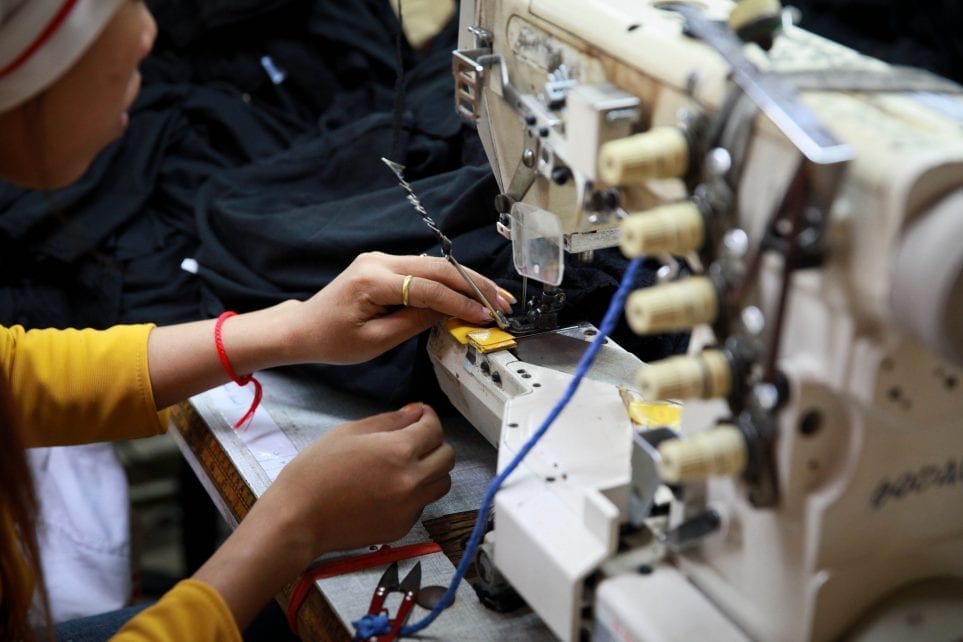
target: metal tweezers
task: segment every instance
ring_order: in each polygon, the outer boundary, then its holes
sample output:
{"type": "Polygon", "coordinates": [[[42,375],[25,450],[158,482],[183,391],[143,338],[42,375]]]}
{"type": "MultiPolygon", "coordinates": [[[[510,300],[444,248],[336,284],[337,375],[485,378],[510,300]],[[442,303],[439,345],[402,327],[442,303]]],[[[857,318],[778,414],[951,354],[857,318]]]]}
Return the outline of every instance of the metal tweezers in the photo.
{"type": "Polygon", "coordinates": [[[407,199],[421,216],[428,227],[438,236],[443,256],[451,263],[474,292],[480,301],[487,307],[496,323],[502,329],[509,328],[509,322],[503,313],[495,308],[464,268],[453,256],[452,242],[440,229],[430,216],[414,192],[411,186],[404,178],[405,167],[386,158],[380,158],[392,171],[398,179],[400,184],[407,194],[407,199]]]}

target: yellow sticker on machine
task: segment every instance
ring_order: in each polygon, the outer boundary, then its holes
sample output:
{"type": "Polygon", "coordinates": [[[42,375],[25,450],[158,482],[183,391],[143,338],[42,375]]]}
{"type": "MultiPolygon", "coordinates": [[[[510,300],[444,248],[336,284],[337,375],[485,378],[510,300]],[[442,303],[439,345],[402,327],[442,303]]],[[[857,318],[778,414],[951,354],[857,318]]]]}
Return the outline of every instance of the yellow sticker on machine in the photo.
{"type": "Polygon", "coordinates": [[[625,406],[630,419],[635,425],[645,428],[655,428],[660,427],[679,428],[681,421],[682,404],[672,401],[650,401],[644,400],[635,392],[625,387],[619,386],[620,396],[625,406]]]}
{"type": "Polygon", "coordinates": [[[679,428],[681,420],[681,405],[671,402],[655,402],[635,401],[628,404],[628,412],[631,420],[638,425],[650,428],[661,427],[679,428]]]}
{"type": "Polygon", "coordinates": [[[446,330],[461,344],[470,344],[481,353],[487,353],[499,350],[515,348],[517,344],[513,335],[496,327],[483,327],[469,324],[457,318],[451,318],[446,321],[445,326],[446,330]]]}

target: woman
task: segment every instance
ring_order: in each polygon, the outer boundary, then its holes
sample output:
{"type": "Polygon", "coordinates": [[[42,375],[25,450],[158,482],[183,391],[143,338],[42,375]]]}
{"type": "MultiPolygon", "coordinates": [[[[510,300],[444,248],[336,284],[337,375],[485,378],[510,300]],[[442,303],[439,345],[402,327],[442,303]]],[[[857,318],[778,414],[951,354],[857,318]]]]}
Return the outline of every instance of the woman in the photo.
{"type": "MultiPolygon", "coordinates": [[[[0,639],[33,638],[25,614],[39,569],[32,520],[36,508],[22,447],[69,444],[143,436],[163,432],[166,422],[162,408],[241,374],[279,365],[308,362],[355,363],[374,357],[452,314],[478,324],[491,320],[487,308],[464,294],[464,284],[457,272],[441,258],[392,256],[376,253],[361,255],[339,277],[307,301],[289,301],[257,312],[168,327],[123,326],[103,331],[0,329],[0,483],[0,639]]],[[[441,497],[449,489],[453,455],[434,412],[422,404],[343,425],[315,442],[286,467],[233,534],[198,572],[130,621],[116,638],[233,640],[262,606],[320,553],[397,539],[410,529],[425,504],[441,497]]],[[[25,187],[52,189],[68,184],[83,173],[97,153],[123,132],[140,83],[137,66],[152,46],[157,29],[144,3],[133,0],[0,0],[0,176],[25,187]]],[[[492,281],[476,275],[477,283],[505,312],[510,308],[492,281]]]]}

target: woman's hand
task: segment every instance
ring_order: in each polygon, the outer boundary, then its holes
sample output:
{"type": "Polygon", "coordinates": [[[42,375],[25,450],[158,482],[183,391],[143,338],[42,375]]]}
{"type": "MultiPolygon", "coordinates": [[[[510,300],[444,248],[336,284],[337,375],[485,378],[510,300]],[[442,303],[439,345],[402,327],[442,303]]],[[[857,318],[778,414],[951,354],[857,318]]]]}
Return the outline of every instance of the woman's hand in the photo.
{"type": "MultiPolygon", "coordinates": [[[[333,364],[358,363],[372,358],[429,328],[447,316],[455,316],[470,322],[484,324],[492,321],[491,314],[451,263],[440,257],[416,256],[397,256],[374,252],[360,255],[333,281],[304,304],[300,313],[303,325],[303,348],[319,351],[312,360],[333,364]],[[408,288],[407,306],[403,306],[403,293],[406,275],[412,275],[408,288]]],[[[505,292],[484,276],[467,269],[476,284],[496,309],[509,313],[511,306],[505,292]]]]}
{"type": "MultiPolygon", "coordinates": [[[[234,371],[241,375],[266,368],[301,363],[349,364],[362,362],[377,356],[451,315],[478,324],[491,322],[491,315],[451,263],[441,257],[388,255],[381,253],[364,253],[354,260],[336,279],[307,301],[286,301],[268,308],[231,317],[223,324],[221,336],[224,350],[234,371]],[[406,276],[410,274],[407,305],[403,305],[406,276]]],[[[150,333],[148,362],[154,397],[159,409],[228,380],[214,345],[214,320],[156,328],[150,333]]],[[[499,311],[510,311],[510,295],[483,276],[468,270],[479,289],[499,311]]]]}
{"type": "MultiPolygon", "coordinates": [[[[449,474],[454,465],[454,451],[443,439],[442,427],[436,413],[425,404],[413,403],[398,411],[381,414],[339,426],[316,441],[285,467],[260,501],[282,507],[295,524],[310,539],[311,559],[319,552],[355,548],[375,543],[393,541],[404,536],[419,517],[424,506],[446,495],[451,485],[449,474]]],[[[276,507],[272,512],[277,519],[276,507]]]]}
{"type": "Polygon", "coordinates": [[[393,541],[404,536],[418,519],[425,505],[447,494],[451,483],[449,474],[454,464],[454,450],[444,442],[440,422],[432,409],[421,404],[411,404],[400,410],[342,425],[321,437],[289,463],[251,510],[240,526],[194,577],[210,584],[222,594],[241,628],[285,584],[299,575],[313,558],[322,553],[393,541]]]}

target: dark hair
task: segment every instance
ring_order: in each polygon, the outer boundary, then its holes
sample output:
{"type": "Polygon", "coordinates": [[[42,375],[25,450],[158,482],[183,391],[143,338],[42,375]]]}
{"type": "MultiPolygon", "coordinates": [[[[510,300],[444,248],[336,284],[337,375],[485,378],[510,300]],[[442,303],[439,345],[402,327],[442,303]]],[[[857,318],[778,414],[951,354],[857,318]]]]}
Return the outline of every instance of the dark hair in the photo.
{"type": "Polygon", "coordinates": [[[29,623],[28,616],[32,596],[28,588],[34,586],[38,589],[46,627],[46,639],[52,639],[52,631],[49,604],[43,580],[36,534],[36,519],[38,503],[34,488],[32,474],[27,462],[22,436],[12,419],[5,374],[0,369],[0,465],[0,640],[36,640],[38,636],[29,623]]]}

